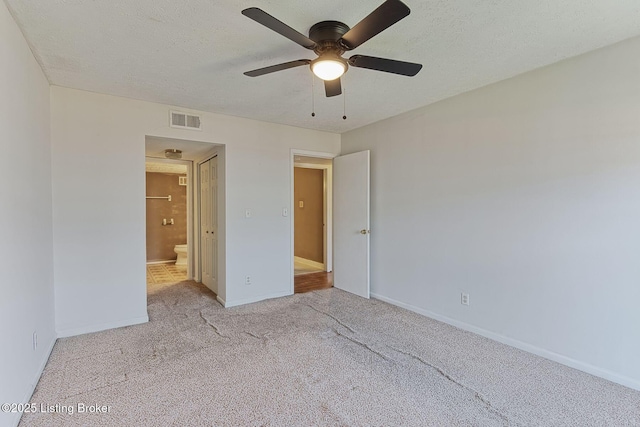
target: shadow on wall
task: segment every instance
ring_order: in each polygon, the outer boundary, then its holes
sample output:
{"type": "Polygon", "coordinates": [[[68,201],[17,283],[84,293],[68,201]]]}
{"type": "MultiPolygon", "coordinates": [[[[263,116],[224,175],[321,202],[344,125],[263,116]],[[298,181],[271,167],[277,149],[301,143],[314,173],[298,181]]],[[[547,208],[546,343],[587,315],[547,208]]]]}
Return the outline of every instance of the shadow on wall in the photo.
{"type": "Polygon", "coordinates": [[[146,238],[147,262],[170,261],[176,259],[175,245],[187,245],[187,185],[180,185],[180,178],[187,175],[168,173],[146,172],[146,238]],[[156,199],[148,197],[163,197],[156,199]],[[166,199],[170,194],[171,200],[166,199]]]}

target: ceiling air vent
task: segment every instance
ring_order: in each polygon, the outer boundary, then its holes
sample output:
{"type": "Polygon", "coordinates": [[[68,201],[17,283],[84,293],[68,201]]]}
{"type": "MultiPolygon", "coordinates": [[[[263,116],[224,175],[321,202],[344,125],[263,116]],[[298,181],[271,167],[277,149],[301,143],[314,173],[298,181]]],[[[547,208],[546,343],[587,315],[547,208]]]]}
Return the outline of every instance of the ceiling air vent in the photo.
{"type": "Polygon", "coordinates": [[[170,111],[170,127],[176,128],[196,130],[201,130],[201,120],[200,116],[187,114],[185,113],[174,111],[170,111]]]}

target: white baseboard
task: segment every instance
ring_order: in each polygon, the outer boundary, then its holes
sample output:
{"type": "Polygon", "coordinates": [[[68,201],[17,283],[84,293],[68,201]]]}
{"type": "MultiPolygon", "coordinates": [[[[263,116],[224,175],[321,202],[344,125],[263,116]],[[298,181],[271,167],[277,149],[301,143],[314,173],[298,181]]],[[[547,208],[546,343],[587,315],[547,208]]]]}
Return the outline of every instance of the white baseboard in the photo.
{"type": "Polygon", "coordinates": [[[269,299],[282,297],[292,295],[292,291],[286,291],[277,293],[268,294],[260,296],[243,299],[236,300],[232,301],[227,301],[223,304],[225,308],[229,308],[233,307],[261,301],[269,299]]]}
{"type": "Polygon", "coordinates": [[[224,307],[226,307],[226,303],[225,300],[220,297],[221,296],[216,295],[216,298],[219,303],[224,307]]]}
{"type": "Polygon", "coordinates": [[[318,268],[324,270],[325,270],[325,264],[321,263],[296,256],[294,256],[294,260],[298,262],[309,266],[314,268],[318,268]]]}
{"type": "MultiPolygon", "coordinates": [[[[40,364],[32,382],[24,397],[20,403],[29,403],[37,385],[51,354],[52,351],[57,340],[55,337],[49,344],[44,354],[45,356],[42,360],[40,364]]],[[[13,417],[9,424],[13,426],[18,426],[23,412],[17,412],[13,414],[13,417]]]]}
{"type": "Polygon", "coordinates": [[[74,336],[89,333],[97,332],[110,329],[139,324],[146,323],[149,321],[148,315],[144,316],[111,322],[104,323],[80,327],[58,330],[57,333],[58,338],[74,336]]]}
{"type": "Polygon", "coordinates": [[[619,384],[640,391],[640,381],[616,373],[548,350],[511,338],[492,332],[488,330],[435,313],[431,311],[427,310],[389,298],[379,294],[371,293],[371,297],[442,322],[467,331],[472,332],[493,340],[545,358],[619,384]]]}
{"type": "Polygon", "coordinates": [[[150,265],[167,264],[172,264],[176,262],[176,259],[171,259],[173,260],[164,260],[148,261],[147,260],[146,265],[150,265]]]}

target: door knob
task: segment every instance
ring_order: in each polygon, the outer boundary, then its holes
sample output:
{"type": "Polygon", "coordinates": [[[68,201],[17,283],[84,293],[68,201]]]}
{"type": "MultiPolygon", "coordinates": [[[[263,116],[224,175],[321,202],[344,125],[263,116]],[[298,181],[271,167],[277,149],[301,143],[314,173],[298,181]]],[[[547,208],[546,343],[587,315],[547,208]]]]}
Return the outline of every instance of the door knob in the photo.
{"type": "Polygon", "coordinates": [[[370,233],[370,230],[365,229],[361,229],[363,230],[360,230],[360,234],[361,234],[365,235],[370,233]]]}

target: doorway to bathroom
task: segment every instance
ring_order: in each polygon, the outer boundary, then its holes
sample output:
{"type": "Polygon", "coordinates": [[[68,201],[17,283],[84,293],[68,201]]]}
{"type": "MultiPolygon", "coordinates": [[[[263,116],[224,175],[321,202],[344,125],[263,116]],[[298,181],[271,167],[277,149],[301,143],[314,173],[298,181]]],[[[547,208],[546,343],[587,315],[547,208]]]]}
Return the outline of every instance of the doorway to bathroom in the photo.
{"type": "Polygon", "coordinates": [[[175,283],[187,280],[188,276],[188,196],[190,189],[190,162],[180,160],[158,159],[152,159],[148,158],[145,163],[146,199],[146,242],[147,284],[175,283]]]}
{"type": "MultiPolygon", "coordinates": [[[[219,280],[217,272],[218,256],[225,256],[218,246],[225,244],[217,236],[217,228],[210,228],[215,222],[203,220],[202,206],[209,206],[211,212],[218,213],[218,180],[209,181],[206,186],[200,177],[206,163],[209,175],[216,178],[224,175],[218,173],[220,157],[224,158],[224,146],[202,142],[150,136],[145,137],[146,210],[146,250],[147,284],[152,287],[156,285],[170,285],[186,280],[201,282],[218,295],[218,284],[219,280]],[[206,239],[207,232],[216,231],[214,239],[206,239]],[[212,173],[211,165],[216,165],[212,173]]],[[[217,227],[217,214],[214,218],[217,227]]]]}

